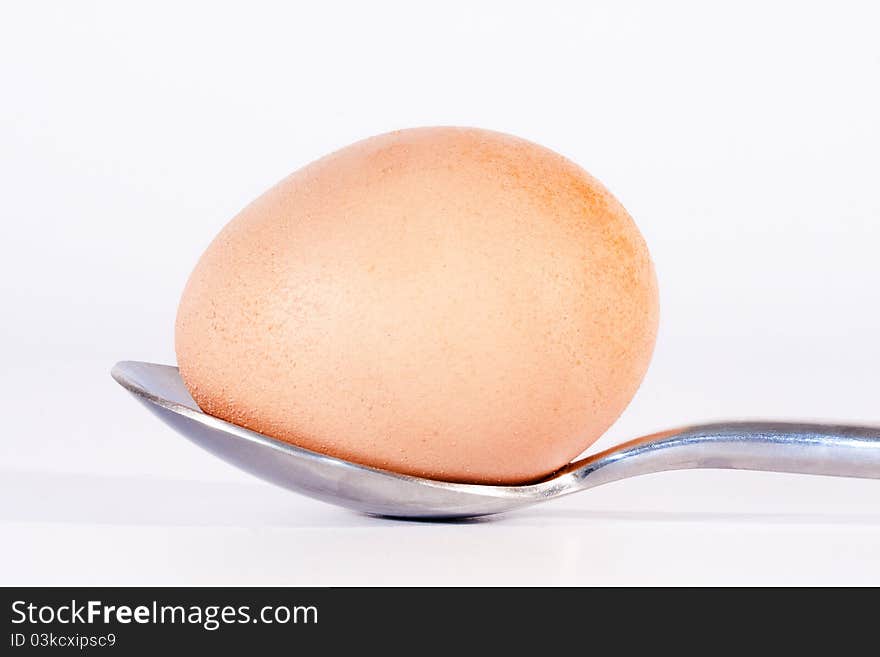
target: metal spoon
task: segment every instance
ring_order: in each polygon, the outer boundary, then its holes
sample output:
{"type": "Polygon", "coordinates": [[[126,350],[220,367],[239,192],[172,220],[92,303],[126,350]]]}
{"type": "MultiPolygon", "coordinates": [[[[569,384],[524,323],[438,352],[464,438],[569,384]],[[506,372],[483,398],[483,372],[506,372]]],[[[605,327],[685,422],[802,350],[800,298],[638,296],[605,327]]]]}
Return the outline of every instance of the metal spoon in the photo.
{"type": "Polygon", "coordinates": [[[165,422],[198,445],[231,464],[277,485],[330,503],[375,515],[403,518],[459,518],[489,515],[524,507],[625,478],[662,471],[698,468],[757,470],[880,479],[880,427],[771,422],[737,422],[684,427],[639,438],[574,462],[546,479],[529,485],[501,486],[453,483],[426,479],[368,467],[303,449],[212,417],[200,411],[183,384],[176,367],[124,360],[112,368],[112,377],[165,422]]]}

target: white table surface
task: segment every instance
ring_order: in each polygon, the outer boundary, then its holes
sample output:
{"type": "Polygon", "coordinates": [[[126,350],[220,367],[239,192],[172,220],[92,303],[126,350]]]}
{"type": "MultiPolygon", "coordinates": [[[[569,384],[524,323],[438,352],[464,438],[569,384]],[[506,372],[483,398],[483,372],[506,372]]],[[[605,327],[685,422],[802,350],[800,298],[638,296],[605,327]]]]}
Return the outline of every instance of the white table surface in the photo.
{"type": "MultiPolygon", "coordinates": [[[[53,359],[37,362],[12,361],[0,376],[0,397],[13,401],[0,458],[0,533],[3,537],[0,582],[7,585],[355,585],[880,584],[880,481],[759,473],[715,471],[663,473],[625,481],[495,519],[453,524],[390,521],[366,517],[286,492],[242,474],[180,438],[134,402],[107,375],[113,359],[84,361],[53,359]]],[[[690,420],[714,419],[718,405],[731,409],[733,417],[752,407],[756,416],[803,417],[811,406],[825,409],[828,419],[872,420],[857,411],[875,408],[876,375],[859,352],[865,344],[838,349],[834,367],[813,357],[813,376],[796,367],[812,344],[790,340],[770,345],[765,353],[686,340],[662,340],[649,377],[627,413],[597,447],[690,420]],[[770,386],[765,375],[752,380],[746,374],[762,363],[778,371],[770,386]],[[718,367],[727,377],[708,377],[718,367]]]]}

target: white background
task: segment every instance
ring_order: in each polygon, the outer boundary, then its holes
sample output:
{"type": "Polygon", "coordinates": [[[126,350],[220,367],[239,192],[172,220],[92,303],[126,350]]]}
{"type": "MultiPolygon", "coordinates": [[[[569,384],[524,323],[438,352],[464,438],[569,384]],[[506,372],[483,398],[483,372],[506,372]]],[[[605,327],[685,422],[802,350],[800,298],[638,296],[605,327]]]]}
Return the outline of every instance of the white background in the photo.
{"type": "Polygon", "coordinates": [[[0,584],[655,584],[880,584],[880,482],[735,472],[666,473],[623,482],[494,521],[449,525],[373,520],[281,491],[229,468],[159,424],[112,382],[108,370],[117,359],[174,363],[172,329],[179,293],[199,254],[227,220],[275,181],[317,157],[361,138],[397,128],[437,124],[471,125],[509,132],[549,146],[575,160],[603,181],[633,214],[652,251],[661,285],[661,330],[652,367],[632,406],[596,447],[683,423],[740,417],[811,418],[880,424],[880,15],[876,3],[504,2],[435,3],[89,3],[6,2],[0,10],[0,393],[4,423],[0,454],[0,584]]]}

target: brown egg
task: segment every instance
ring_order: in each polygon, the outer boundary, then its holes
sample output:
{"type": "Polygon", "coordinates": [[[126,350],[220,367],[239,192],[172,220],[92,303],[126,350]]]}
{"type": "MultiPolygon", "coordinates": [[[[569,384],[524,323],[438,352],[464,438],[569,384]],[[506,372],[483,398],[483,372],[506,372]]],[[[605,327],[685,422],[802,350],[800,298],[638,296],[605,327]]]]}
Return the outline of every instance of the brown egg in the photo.
{"type": "Polygon", "coordinates": [[[639,386],[652,354],[658,319],[658,295],[653,267],[644,240],[626,210],[598,181],[559,154],[519,138],[478,129],[445,127],[404,130],[363,140],[300,169],[255,200],[224,228],[200,259],[184,291],[176,322],[176,348],[182,378],[200,407],[211,415],[314,451],[397,472],[450,481],[506,484],[532,481],[559,469],[595,441],[619,416],[639,386]]]}

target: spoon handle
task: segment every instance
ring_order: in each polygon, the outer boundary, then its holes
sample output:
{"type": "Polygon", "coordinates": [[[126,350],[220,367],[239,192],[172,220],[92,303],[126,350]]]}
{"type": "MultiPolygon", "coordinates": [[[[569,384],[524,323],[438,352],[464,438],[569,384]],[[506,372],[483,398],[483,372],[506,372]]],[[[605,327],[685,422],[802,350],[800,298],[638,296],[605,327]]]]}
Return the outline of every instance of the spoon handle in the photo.
{"type": "Polygon", "coordinates": [[[651,435],[633,440],[573,463],[553,479],[571,492],[634,476],[663,471],[700,468],[752,470],[880,479],[880,427],[778,422],[731,422],[686,427],[651,435]]]}

